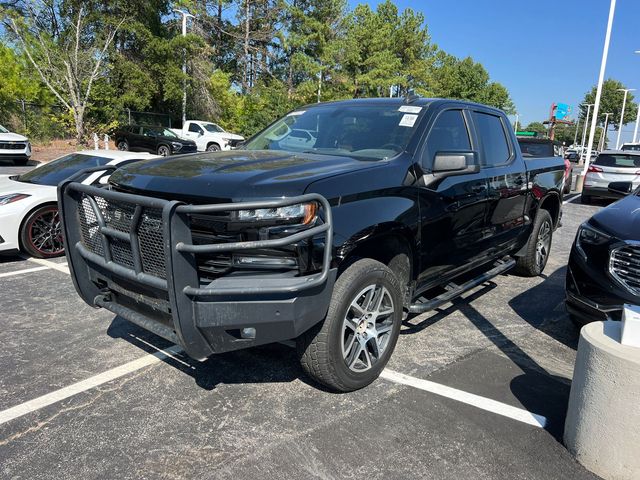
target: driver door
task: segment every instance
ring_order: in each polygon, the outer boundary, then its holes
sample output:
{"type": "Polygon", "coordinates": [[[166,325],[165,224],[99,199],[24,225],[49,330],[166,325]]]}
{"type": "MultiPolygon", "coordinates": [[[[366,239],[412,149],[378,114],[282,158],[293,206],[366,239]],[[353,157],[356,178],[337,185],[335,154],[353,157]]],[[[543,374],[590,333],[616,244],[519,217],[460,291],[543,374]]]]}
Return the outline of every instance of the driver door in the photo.
{"type": "Polygon", "coordinates": [[[479,263],[485,252],[486,222],[486,213],[488,194],[488,184],[485,174],[480,170],[450,175],[428,175],[432,170],[435,157],[438,152],[458,152],[467,154],[478,162],[477,147],[471,126],[469,114],[464,108],[445,108],[438,112],[429,129],[429,133],[421,154],[422,170],[426,172],[424,186],[420,187],[419,195],[421,226],[421,272],[418,277],[418,290],[444,283],[450,278],[469,268],[473,264],[479,263]]]}

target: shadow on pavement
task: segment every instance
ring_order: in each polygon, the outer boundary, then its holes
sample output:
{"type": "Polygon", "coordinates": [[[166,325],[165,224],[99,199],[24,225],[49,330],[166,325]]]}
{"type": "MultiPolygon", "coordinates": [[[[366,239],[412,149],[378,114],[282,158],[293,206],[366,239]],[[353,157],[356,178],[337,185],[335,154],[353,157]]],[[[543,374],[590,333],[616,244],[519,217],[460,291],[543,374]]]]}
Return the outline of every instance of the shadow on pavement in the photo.
{"type": "MultiPolygon", "coordinates": [[[[306,383],[311,382],[305,378],[298,364],[295,350],[282,344],[272,344],[236,351],[214,355],[203,362],[195,361],[184,354],[176,355],[177,360],[169,357],[163,361],[193,378],[198,386],[207,390],[213,390],[218,384],[269,383],[290,382],[299,378],[306,383]]],[[[121,338],[150,354],[170,347],[174,344],[116,315],[106,333],[113,338],[121,338]]]]}
{"type": "MultiPolygon", "coordinates": [[[[521,318],[534,327],[570,348],[576,351],[578,343],[579,332],[569,319],[564,307],[566,266],[557,269],[540,284],[516,296],[509,301],[509,305],[521,318]]],[[[517,276],[512,279],[517,280],[517,276]]]]}

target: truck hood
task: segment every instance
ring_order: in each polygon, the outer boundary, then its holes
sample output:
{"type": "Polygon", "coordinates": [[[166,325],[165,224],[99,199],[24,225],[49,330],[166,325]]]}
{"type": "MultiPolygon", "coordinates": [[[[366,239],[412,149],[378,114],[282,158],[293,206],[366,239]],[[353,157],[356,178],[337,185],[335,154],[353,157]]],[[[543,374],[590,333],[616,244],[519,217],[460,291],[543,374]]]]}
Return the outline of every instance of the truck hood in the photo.
{"type": "Polygon", "coordinates": [[[14,133],[10,132],[8,133],[0,133],[0,141],[28,141],[27,137],[14,133]]]}
{"type": "Polygon", "coordinates": [[[622,240],[633,240],[640,241],[640,196],[632,194],[614,203],[595,214],[590,221],[594,226],[598,227],[622,240]]]}
{"type": "Polygon", "coordinates": [[[386,162],[355,159],[351,157],[274,151],[233,150],[233,151],[176,156],[138,162],[120,168],[111,175],[109,182],[119,189],[135,193],[150,194],[166,198],[198,202],[211,202],[301,195],[313,181],[342,173],[375,167],[386,162]]]}

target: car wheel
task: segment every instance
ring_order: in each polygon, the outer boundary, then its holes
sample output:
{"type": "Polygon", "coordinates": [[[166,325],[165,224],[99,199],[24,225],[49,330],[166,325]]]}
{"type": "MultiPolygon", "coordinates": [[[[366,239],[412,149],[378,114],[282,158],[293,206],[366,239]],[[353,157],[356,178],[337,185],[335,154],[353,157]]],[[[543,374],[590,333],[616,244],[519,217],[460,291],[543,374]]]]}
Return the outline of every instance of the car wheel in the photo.
{"type": "Polygon", "coordinates": [[[526,246],[524,255],[517,258],[515,272],[524,276],[531,277],[538,276],[543,272],[549,257],[553,234],[553,224],[551,216],[547,210],[540,209],[537,214],[531,235],[526,246]]]}
{"type": "Polygon", "coordinates": [[[157,154],[164,157],[164,156],[168,156],[171,155],[171,151],[169,147],[165,145],[160,145],[157,150],[157,154]]]}
{"type": "Polygon", "coordinates": [[[129,151],[129,145],[127,140],[123,139],[117,142],[117,149],[121,151],[129,151]]]}
{"type": "Polygon", "coordinates": [[[215,151],[219,151],[221,150],[218,144],[212,143],[214,144],[209,144],[206,149],[206,151],[210,152],[215,151]]]}
{"type": "Polygon", "coordinates": [[[21,246],[24,251],[33,256],[39,258],[48,258],[58,256],[64,254],[64,246],[62,232],[62,228],[58,209],[56,205],[46,205],[38,208],[29,214],[22,224],[20,235],[21,246]]]}
{"type": "Polygon", "coordinates": [[[385,264],[369,259],[363,259],[355,262],[346,269],[336,281],[327,314],[324,320],[297,339],[297,347],[302,367],[311,378],[334,391],[344,392],[356,390],[367,386],[377,378],[386,364],[396,345],[402,319],[402,290],[397,277],[385,264]]]}
{"type": "Polygon", "coordinates": [[[581,203],[585,205],[590,205],[592,202],[592,197],[587,195],[581,194],[580,199],[581,203]]]}

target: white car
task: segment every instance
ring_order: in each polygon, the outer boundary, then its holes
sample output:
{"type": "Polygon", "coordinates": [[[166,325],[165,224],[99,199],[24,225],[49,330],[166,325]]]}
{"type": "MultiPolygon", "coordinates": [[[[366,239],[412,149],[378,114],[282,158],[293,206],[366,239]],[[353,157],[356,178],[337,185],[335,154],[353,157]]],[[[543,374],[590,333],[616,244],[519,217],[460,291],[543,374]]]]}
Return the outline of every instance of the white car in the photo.
{"type": "MultiPolygon", "coordinates": [[[[20,250],[33,256],[43,258],[58,256],[64,253],[64,248],[57,204],[57,184],[81,170],[92,167],[107,165],[114,165],[159,157],[148,153],[125,152],[114,150],[87,150],[72,153],[40,166],[26,173],[19,175],[0,175],[0,251],[13,250],[20,250]]],[[[90,184],[100,176],[101,172],[95,172],[87,177],[82,183],[90,184]]]]}
{"type": "Polygon", "coordinates": [[[618,194],[609,192],[609,185],[613,182],[631,182],[632,190],[640,186],[640,152],[632,151],[623,151],[611,150],[600,153],[593,163],[589,165],[584,181],[583,188],[581,195],[581,202],[584,204],[590,204],[593,198],[604,198],[617,199],[621,197],[618,194]]]}
{"type": "Polygon", "coordinates": [[[185,121],[182,129],[171,129],[174,133],[183,138],[195,141],[198,151],[210,151],[229,150],[245,139],[242,136],[228,132],[218,125],[214,123],[196,120],[185,121]]]}
{"type": "Polygon", "coordinates": [[[25,165],[31,157],[31,145],[28,139],[21,135],[11,132],[1,125],[0,126],[0,159],[12,160],[15,165],[25,165]]]}

